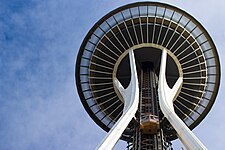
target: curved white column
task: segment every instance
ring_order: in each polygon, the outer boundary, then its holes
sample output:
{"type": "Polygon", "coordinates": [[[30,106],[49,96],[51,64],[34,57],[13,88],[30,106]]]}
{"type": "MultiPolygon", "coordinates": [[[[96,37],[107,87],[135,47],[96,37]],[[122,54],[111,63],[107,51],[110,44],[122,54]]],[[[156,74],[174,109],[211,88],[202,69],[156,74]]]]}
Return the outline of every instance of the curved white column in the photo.
{"type": "Polygon", "coordinates": [[[135,60],[132,48],[129,52],[130,65],[131,71],[131,80],[128,87],[125,89],[119,81],[120,80],[116,79],[115,78],[114,83],[122,96],[124,101],[124,107],[122,116],[119,119],[116,123],[107,134],[106,136],[101,143],[96,149],[101,150],[111,150],[115,145],[120,138],[124,130],[125,130],[129,123],[135,115],[136,112],[138,108],[139,98],[139,88],[137,74],[135,60]]]}
{"type": "Polygon", "coordinates": [[[158,88],[159,102],[160,107],[164,115],[168,120],[175,130],[176,130],[178,138],[179,138],[186,148],[188,150],[208,150],[186,125],[177,115],[174,110],[173,103],[173,101],[178,93],[179,87],[180,89],[183,81],[183,79],[184,78],[180,77],[179,78],[171,90],[169,87],[166,80],[166,66],[167,56],[167,52],[165,49],[162,51],[161,62],[160,71],[158,88]]]}

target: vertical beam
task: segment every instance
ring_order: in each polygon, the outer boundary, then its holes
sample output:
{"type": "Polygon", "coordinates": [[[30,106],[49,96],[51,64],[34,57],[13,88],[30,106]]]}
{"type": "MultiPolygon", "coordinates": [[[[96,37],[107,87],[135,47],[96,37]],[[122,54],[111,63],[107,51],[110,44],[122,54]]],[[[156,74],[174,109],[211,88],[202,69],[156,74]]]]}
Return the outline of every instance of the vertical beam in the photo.
{"type": "Polygon", "coordinates": [[[117,78],[114,80],[114,84],[115,84],[118,90],[122,96],[124,101],[124,107],[122,116],[119,119],[116,123],[107,134],[106,136],[101,143],[97,148],[99,150],[111,150],[115,145],[130,122],[135,115],[136,112],[138,108],[139,100],[139,91],[138,78],[137,76],[136,65],[133,51],[132,48],[129,52],[130,65],[131,71],[131,80],[128,87],[125,90],[124,88],[117,78]]]}
{"type": "Polygon", "coordinates": [[[185,124],[176,114],[174,110],[173,103],[173,101],[178,93],[179,87],[180,89],[183,81],[183,79],[184,78],[180,77],[179,78],[171,90],[169,87],[166,80],[166,70],[167,52],[165,48],[162,53],[161,60],[160,73],[159,78],[158,93],[159,97],[159,101],[160,107],[164,115],[165,116],[176,131],[178,137],[184,145],[188,150],[207,150],[207,149],[201,142],[185,124]]]}

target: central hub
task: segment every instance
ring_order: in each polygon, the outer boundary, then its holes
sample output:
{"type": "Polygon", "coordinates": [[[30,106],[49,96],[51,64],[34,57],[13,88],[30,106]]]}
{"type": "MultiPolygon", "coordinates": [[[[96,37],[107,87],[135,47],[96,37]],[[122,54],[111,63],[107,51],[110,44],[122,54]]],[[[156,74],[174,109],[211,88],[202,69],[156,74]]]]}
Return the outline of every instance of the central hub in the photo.
{"type": "MultiPolygon", "coordinates": [[[[153,64],[155,72],[158,77],[159,74],[161,57],[162,49],[164,48],[158,47],[160,48],[153,47],[154,45],[152,47],[148,46],[144,47],[139,47],[134,49],[134,52],[136,63],[138,75],[140,77],[142,65],[143,62],[150,62],[153,64]]],[[[126,52],[124,52],[124,53],[117,61],[114,68],[113,73],[114,71],[113,76],[118,78],[121,82],[124,87],[127,87],[130,81],[130,77],[131,77],[130,73],[129,60],[128,56],[126,52]]],[[[183,74],[181,66],[179,62],[173,54],[169,50],[168,52],[169,55],[168,55],[166,75],[168,84],[171,88],[174,85],[177,80],[179,76],[183,77],[183,74]]]]}

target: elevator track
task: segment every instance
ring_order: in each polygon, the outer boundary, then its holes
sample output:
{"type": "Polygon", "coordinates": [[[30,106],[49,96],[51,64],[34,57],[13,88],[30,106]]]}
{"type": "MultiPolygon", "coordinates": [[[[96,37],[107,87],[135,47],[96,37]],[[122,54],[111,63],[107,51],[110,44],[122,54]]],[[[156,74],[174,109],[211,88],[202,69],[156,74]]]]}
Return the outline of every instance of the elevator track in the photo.
{"type": "Polygon", "coordinates": [[[161,118],[159,114],[160,110],[159,109],[158,99],[157,88],[157,77],[155,73],[154,66],[154,64],[150,62],[146,62],[142,63],[141,73],[139,77],[139,90],[140,88],[139,108],[138,112],[136,116],[137,117],[136,121],[138,122],[136,126],[135,125],[134,130],[132,138],[132,142],[128,144],[128,149],[133,150],[172,150],[172,146],[173,145],[168,142],[167,141],[163,131],[163,127],[160,126],[160,120],[161,118]]]}

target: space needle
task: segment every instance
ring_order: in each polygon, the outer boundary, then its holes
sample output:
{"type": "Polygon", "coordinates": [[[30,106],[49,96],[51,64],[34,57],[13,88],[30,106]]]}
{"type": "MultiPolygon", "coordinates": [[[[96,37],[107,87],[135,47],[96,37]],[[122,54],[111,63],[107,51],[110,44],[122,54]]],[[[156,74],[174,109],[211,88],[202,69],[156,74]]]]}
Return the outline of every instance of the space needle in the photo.
{"type": "Polygon", "coordinates": [[[193,17],[184,11],[176,7],[167,4],[155,2],[137,2],[120,7],[107,14],[98,21],[90,30],[87,34],[82,43],[77,57],[76,66],[76,85],[82,104],[89,115],[101,128],[107,132],[105,138],[101,141],[96,149],[101,150],[111,150],[120,139],[127,141],[127,150],[172,150],[172,141],[178,138],[183,144],[187,150],[205,150],[207,149],[199,138],[193,134],[192,130],[199,125],[209,112],[216,98],[220,82],[220,66],[219,59],[215,45],[212,39],[204,27],[193,17]]]}

